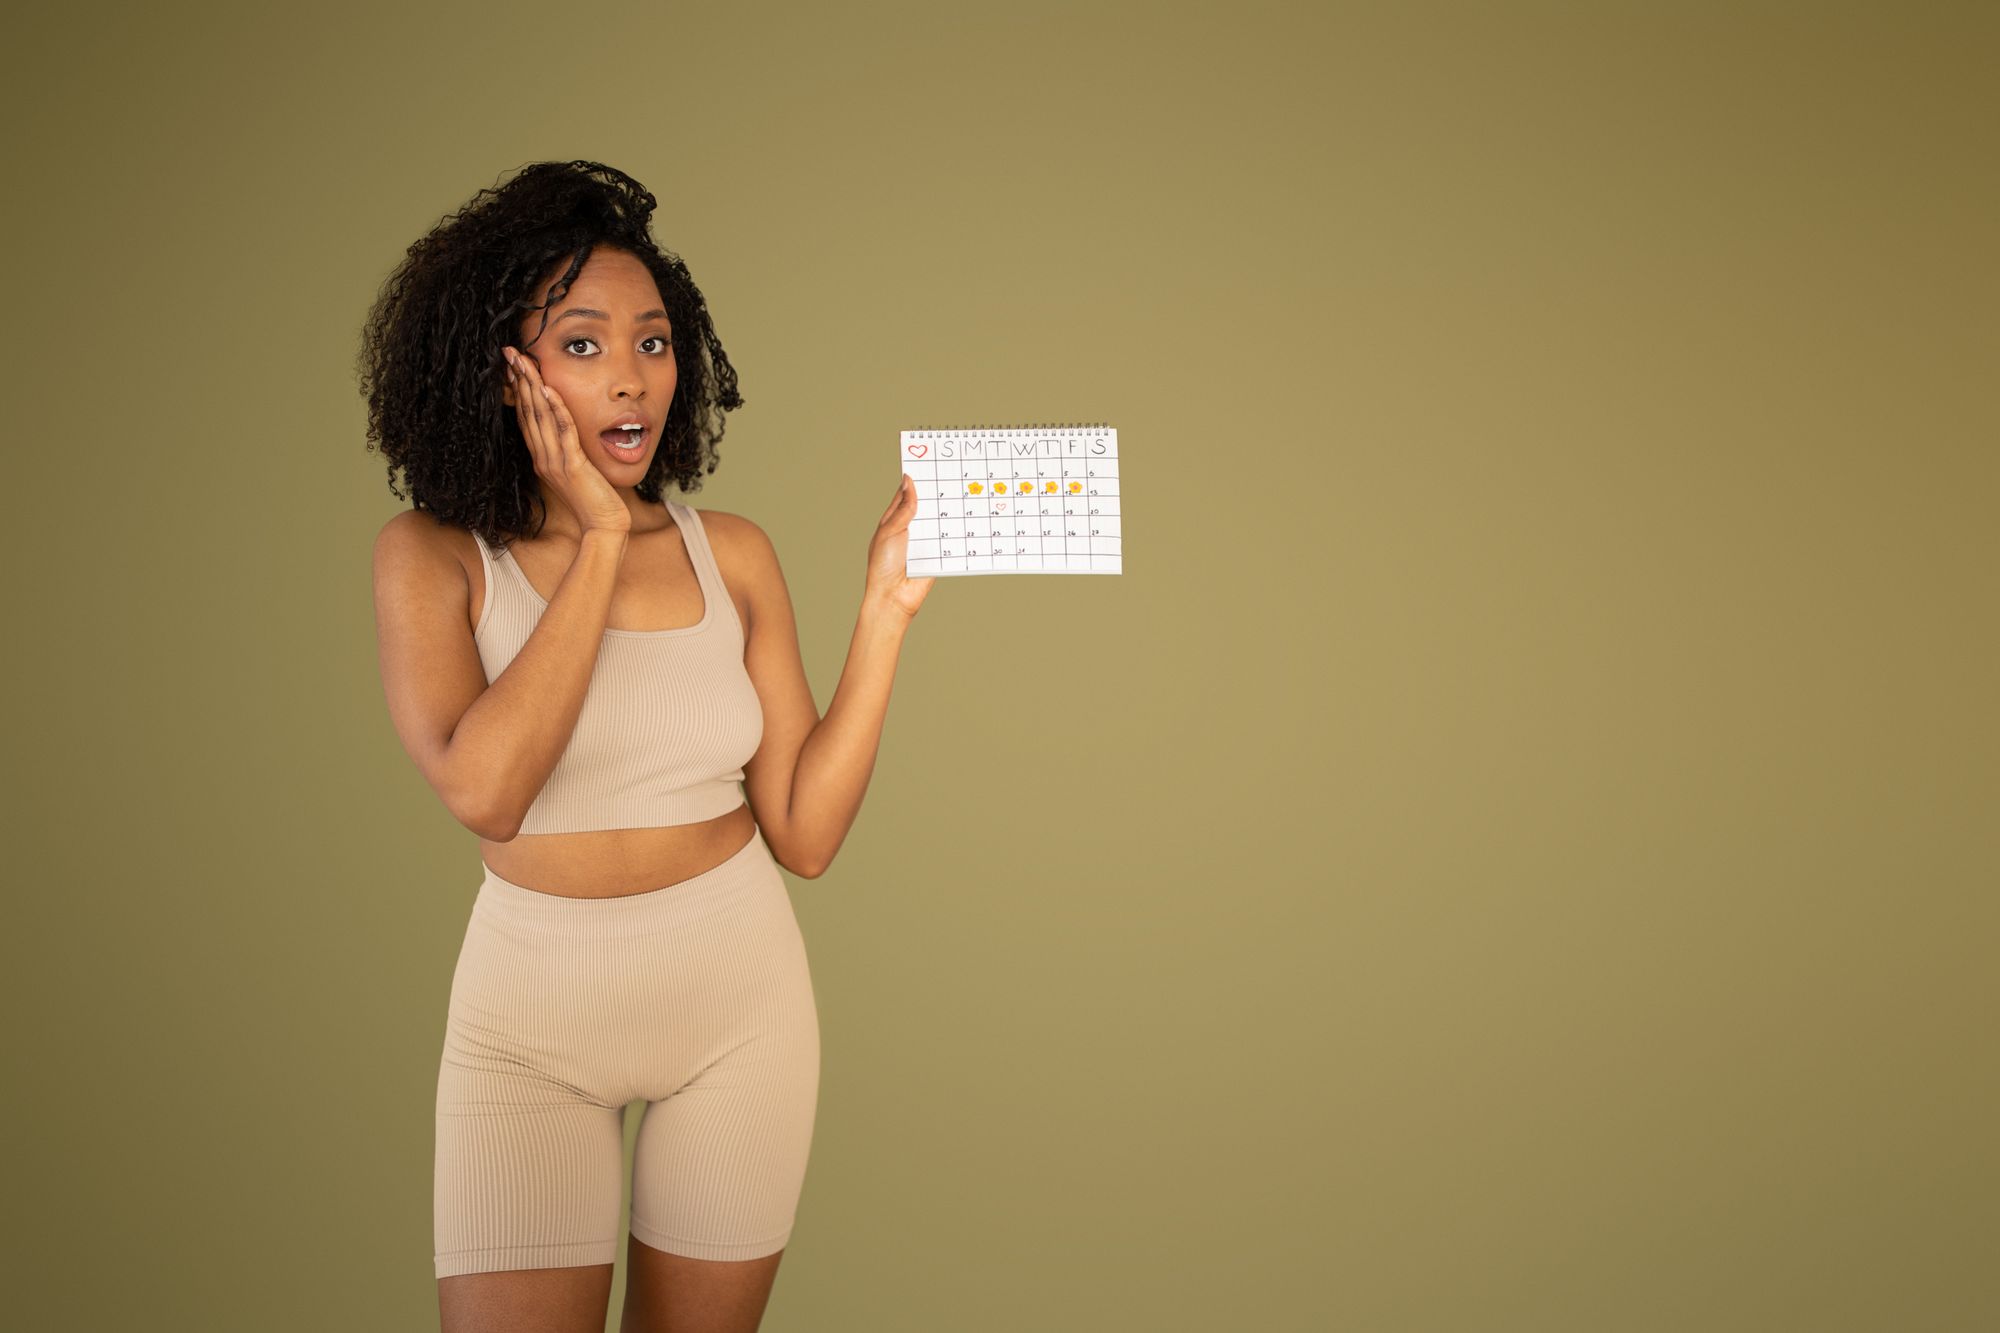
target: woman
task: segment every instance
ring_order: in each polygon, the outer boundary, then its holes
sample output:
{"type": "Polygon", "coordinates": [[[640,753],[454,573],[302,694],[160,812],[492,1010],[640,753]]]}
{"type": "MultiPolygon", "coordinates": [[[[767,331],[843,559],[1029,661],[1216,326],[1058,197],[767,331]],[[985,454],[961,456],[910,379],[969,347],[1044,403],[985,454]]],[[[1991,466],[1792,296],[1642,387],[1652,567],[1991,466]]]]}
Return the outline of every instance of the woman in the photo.
{"type": "Polygon", "coordinates": [[[484,870],[454,974],[438,1084],[433,1248],[443,1328],[603,1328],[619,1235],[623,1106],[646,1100],[634,1165],[624,1329],[753,1330],[759,1325],[801,1194],[817,1099],[820,1038],[806,954],[779,866],[809,879],[824,873],[853,823],[871,774],[902,640],[932,581],[904,576],[914,488],[905,480],[871,538],[861,610],[840,684],[823,719],[804,676],[786,584],[769,538],[750,519],[662,498],[666,481],[688,493],[716,468],[723,412],[741,405],[734,374],[686,266],[649,236],[654,197],[624,173],[583,161],[530,165],[413,244],[370,312],[361,361],[371,440],[406,478],[413,507],[383,525],[373,558],[383,688],[402,745],[454,816],[478,835],[484,870]]]}

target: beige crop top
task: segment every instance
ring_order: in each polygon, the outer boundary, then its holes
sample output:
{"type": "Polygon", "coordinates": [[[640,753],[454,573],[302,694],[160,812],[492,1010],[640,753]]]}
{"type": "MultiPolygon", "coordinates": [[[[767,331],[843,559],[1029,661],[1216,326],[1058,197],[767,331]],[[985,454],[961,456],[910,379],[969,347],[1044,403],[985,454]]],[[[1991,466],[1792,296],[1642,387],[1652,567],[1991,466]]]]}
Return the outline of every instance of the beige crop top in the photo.
{"type": "MultiPolygon", "coordinates": [[[[518,829],[522,835],[678,825],[708,820],[746,803],[740,784],[744,763],[756,753],[764,728],[760,702],[744,664],[744,630],[719,572],[698,513],[669,499],[666,506],[680,529],[705,602],[701,619],[691,626],[653,631],[606,628],[576,726],[566,748],[518,829]]],[[[496,680],[524,645],[547,607],[509,552],[494,553],[476,533],[487,591],[475,636],[488,684],[496,680]]]]}

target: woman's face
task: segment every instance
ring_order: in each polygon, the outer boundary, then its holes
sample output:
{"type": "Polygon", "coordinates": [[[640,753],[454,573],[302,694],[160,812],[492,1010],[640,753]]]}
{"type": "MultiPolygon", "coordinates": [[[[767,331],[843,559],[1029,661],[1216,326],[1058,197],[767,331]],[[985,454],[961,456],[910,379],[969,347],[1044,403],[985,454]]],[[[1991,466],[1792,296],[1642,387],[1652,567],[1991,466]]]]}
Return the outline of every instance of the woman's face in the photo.
{"type": "MultiPolygon", "coordinates": [[[[642,262],[626,252],[597,248],[541,328],[542,312],[537,309],[521,321],[515,346],[532,358],[541,377],[559,396],[577,425],[581,450],[616,484],[635,485],[647,472],[677,384],[677,372],[668,319],[653,276],[642,262]],[[644,430],[633,450],[621,446],[635,434],[614,428],[628,421],[642,422],[644,430]]],[[[568,267],[567,260],[541,281],[533,296],[545,302],[550,288],[568,267]]],[[[502,399],[511,407],[518,401],[516,385],[505,386],[502,399]]]]}

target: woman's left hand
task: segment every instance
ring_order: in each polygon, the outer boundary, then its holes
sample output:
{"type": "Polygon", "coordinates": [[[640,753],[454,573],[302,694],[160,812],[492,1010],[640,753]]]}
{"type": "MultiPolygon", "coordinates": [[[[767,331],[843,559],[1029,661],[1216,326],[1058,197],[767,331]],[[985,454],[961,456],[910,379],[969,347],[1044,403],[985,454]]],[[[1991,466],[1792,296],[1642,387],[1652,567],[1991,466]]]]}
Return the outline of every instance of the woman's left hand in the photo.
{"type": "Polygon", "coordinates": [[[906,573],[909,525],[917,510],[918,502],[914,481],[904,473],[895,498],[881,520],[871,543],[864,599],[875,599],[908,615],[914,617],[936,578],[909,578],[906,573]]]}

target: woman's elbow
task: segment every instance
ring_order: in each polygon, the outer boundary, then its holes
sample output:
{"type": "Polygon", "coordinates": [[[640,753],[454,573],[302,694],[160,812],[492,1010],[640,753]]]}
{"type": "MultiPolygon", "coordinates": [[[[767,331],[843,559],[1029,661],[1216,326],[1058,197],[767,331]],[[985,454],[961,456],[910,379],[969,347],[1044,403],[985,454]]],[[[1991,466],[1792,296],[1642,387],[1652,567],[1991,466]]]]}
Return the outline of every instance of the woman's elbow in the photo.
{"type": "Polygon", "coordinates": [[[780,855],[774,850],[774,857],[785,871],[804,879],[816,879],[824,873],[826,868],[825,860],[818,858],[811,858],[800,855],[796,849],[787,849],[780,855]]]}
{"type": "Polygon", "coordinates": [[[453,812],[461,824],[484,841],[503,843],[511,841],[518,835],[522,819],[519,813],[503,813],[486,804],[475,804],[453,812]]]}

